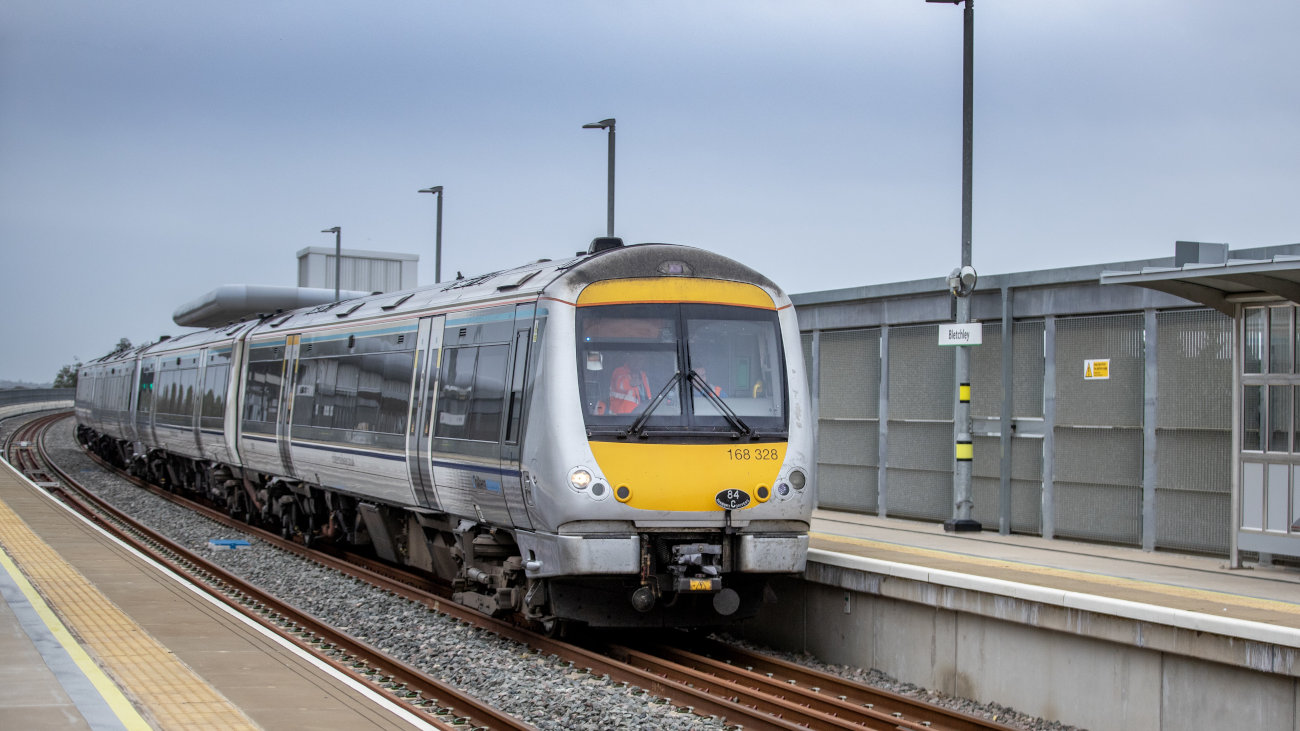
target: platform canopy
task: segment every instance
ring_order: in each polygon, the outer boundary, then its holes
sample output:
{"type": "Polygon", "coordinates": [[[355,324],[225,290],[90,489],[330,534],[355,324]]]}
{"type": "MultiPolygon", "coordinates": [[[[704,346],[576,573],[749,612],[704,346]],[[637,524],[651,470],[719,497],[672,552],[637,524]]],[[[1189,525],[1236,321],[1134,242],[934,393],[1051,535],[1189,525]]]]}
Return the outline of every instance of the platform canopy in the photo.
{"type": "Polygon", "coordinates": [[[1231,317],[1235,315],[1235,306],[1240,303],[1255,303],[1282,300],[1300,304],[1300,256],[1278,255],[1266,260],[1230,259],[1226,244],[1203,244],[1191,242],[1178,242],[1178,253],[1173,267],[1145,267],[1139,271],[1104,271],[1100,277],[1100,284],[1126,284],[1160,291],[1211,307],[1231,317]]]}

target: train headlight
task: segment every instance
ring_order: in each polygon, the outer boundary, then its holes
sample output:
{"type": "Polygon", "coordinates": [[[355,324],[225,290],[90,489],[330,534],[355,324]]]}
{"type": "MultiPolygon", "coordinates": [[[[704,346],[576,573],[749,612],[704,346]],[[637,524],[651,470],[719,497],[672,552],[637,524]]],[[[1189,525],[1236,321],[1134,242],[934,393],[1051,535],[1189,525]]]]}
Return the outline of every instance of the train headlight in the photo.
{"type": "Polygon", "coordinates": [[[788,478],[791,485],[797,490],[802,490],[806,484],[806,475],[801,469],[793,469],[788,478]]]}
{"type": "Polygon", "coordinates": [[[776,492],[780,498],[784,498],[789,495],[791,490],[790,485],[784,482],[780,482],[776,487],[776,492]]]}
{"type": "Polygon", "coordinates": [[[593,479],[592,474],[586,468],[578,467],[571,471],[569,475],[569,479],[571,486],[575,489],[580,491],[584,490],[589,486],[593,479]]]}

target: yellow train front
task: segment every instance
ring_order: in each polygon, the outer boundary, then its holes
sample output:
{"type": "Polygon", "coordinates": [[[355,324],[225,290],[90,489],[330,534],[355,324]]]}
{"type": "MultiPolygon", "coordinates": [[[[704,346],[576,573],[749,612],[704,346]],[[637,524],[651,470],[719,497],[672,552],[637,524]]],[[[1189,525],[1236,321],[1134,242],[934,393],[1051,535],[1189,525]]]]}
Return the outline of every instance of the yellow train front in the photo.
{"type": "Polygon", "coordinates": [[[555,617],[600,626],[708,626],[752,615],[764,599],[772,599],[767,578],[803,571],[815,488],[810,481],[812,438],[807,383],[795,314],[787,296],[767,278],[730,259],[689,247],[654,244],[621,247],[615,243],[554,279],[540,294],[533,336],[536,350],[520,469],[531,527],[515,526],[515,537],[531,591],[525,603],[555,617]]]}

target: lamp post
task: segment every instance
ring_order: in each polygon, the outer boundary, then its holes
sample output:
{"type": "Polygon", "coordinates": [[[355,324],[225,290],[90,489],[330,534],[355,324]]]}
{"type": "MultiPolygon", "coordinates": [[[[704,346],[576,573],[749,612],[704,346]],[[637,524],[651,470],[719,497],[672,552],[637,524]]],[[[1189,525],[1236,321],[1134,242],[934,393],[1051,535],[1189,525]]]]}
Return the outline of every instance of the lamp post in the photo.
{"type": "Polygon", "coordinates": [[[441,279],[442,227],[443,203],[444,190],[443,186],[431,186],[430,188],[422,189],[417,192],[435,194],[437,201],[435,251],[435,283],[440,283],[441,279]]]}
{"type": "Polygon", "coordinates": [[[615,176],[615,125],[616,121],[613,117],[594,123],[584,124],[583,129],[608,129],[608,181],[607,212],[607,236],[614,237],[615,176]]]}
{"type": "MultiPolygon", "coordinates": [[[[957,321],[958,325],[971,323],[970,296],[975,284],[975,272],[971,264],[973,107],[973,0],[926,0],[926,2],[957,4],[964,3],[963,68],[963,119],[961,268],[956,272],[958,284],[952,289],[957,298],[957,321]]],[[[970,353],[967,346],[957,346],[955,354],[955,373],[954,436],[956,459],[954,474],[954,516],[943,524],[946,531],[982,531],[981,523],[971,518],[973,504],[971,487],[973,454],[972,421],[970,411],[970,353]]],[[[1003,333],[1003,337],[1010,337],[1010,333],[1003,333]]]]}
{"type": "Polygon", "coordinates": [[[328,229],[322,230],[321,233],[331,233],[335,234],[336,242],[336,265],[335,288],[335,301],[340,300],[341,266],[341,227],[336,226],[328,229]]]}

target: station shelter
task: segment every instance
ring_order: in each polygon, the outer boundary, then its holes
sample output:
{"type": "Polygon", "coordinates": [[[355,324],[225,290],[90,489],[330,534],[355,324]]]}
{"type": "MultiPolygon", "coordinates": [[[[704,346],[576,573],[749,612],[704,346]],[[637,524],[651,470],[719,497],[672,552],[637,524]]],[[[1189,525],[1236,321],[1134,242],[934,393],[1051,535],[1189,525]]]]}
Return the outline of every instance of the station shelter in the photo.
{"type": "MultiPolygon", "coordinates": [[[[971,406],[974,448],[971,515],[989,530],[1229,556],[1233,562],[1300,556],[1300,413],[1300,366],[1295,302],[1300,302],[1300,244],[1230,251],[1226,245],[1179,242],[1176,256],[982,277],[971,299],[971,316],[982,324],[982,345],[971,346],[971,406]]],[[[953,517],[953,414],[957,396],[953,375],[953,348],[939,344],[938,325],[953,322],[954,300],[944,277],[792,295],[798,315],[817,424],[815,477],[820,507],[937,522],[953,517]]]]}
{"type": "Polygon", "coordinates": [[[1182,250],[1173,267],[1147,267],[1137,271],[1105,272],[1101,283],[1138,286],[1199,302],[1231,318],[1234,337],[1231,392],[1232,458],[1229,475],[1231,516],[1230,551],[1233,566],[1239,565],[1242,551],[1265,557],[1272,555],[1300,556],[1300,348],[1300,322],[1297,318],[1297,305],[1300,301],[1300,256],[1278,254],[1264,260],[1230,256],[1226,246],[1217,248],[1181,241],[1182,250]]]}

